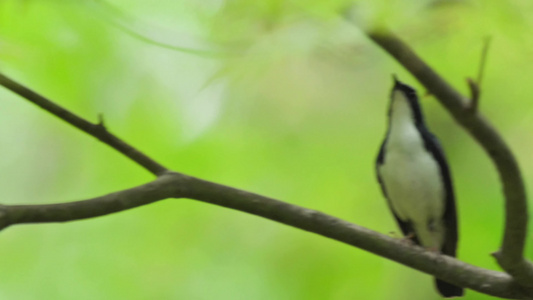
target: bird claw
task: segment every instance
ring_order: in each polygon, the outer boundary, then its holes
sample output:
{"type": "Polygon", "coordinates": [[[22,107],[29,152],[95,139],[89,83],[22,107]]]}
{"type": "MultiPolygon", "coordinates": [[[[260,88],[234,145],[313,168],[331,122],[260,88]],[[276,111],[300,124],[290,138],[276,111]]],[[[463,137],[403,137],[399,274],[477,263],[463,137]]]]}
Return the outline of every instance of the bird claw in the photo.
{"type": "Polygon", "coordinates": [[[416,237],[414,233],[413,234],[412,232],[408,234],[401,239],[401,242],[411,246],[416,245],[414,238],[416,237]]]}
{"type": "Polygon", "coordinates": [[[415,238],[415,234],[413,233],[411,233],[405,236],[397,234],[399,232],[391,231],[390,230],[389,235],[396,239],[399,239],[400,241],[401,242],[411,246],[416,244],[413,239],[415,238]]]}
{"type": "Polygon", "coordinates": [[[439,254],[440,252],[440,250],[436,247],[433,246],[429,247],[424,247],[426,250],[434,253],[439,254]]]}

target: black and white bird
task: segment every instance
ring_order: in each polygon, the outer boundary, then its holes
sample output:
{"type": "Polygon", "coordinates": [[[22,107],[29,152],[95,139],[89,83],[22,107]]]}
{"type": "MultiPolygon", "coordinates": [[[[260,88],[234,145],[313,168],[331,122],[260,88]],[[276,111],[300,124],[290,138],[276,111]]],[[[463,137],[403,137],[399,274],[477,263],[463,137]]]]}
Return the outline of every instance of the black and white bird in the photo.
{"type": "MultiPolygon", "coordinates": [[[[425,248],[439,251],[444,254],[455,258],[458,238],[457,221],[454,194],[449,168],[443,151],[437,139],[428,129],[425,124],[423,115],[415,90],[394,78],[394,85],[392,89],[388,117],[388,131],[380,149],[376,164],[378,180],[392,212],[404,235],[410,238],[417,244],[425,248]]],[[[436,278],[436,286],[441,295],[445,297],[458,297],[463,295],[462,288],[436,278]]]]}

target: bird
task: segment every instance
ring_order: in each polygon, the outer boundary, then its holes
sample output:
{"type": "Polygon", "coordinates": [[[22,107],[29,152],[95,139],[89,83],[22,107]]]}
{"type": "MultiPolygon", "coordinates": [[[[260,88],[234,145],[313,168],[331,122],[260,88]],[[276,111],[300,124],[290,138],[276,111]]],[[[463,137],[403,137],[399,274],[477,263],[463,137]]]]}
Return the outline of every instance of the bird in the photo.
{"type": "MultiPolygon", "coordinates": [[[[430,250],[437,251],[447,256],[456,257],[456,252],[458,240],[458,224],[453,186],[449,167],[443,150],[438,140],[427,128],[416,91],[411,87],[401,82],[393,75],[394,84],[390,96],[390,102],[388,112],[388,128],[376,160],[376,171],[379,183],[392,213],[405,237],[418,245],[430,250]]],[[[463,288],[439,279],[435,278],[435,284],[438,291],[443,297],[448,298],[463,296],[463,288]]]]}

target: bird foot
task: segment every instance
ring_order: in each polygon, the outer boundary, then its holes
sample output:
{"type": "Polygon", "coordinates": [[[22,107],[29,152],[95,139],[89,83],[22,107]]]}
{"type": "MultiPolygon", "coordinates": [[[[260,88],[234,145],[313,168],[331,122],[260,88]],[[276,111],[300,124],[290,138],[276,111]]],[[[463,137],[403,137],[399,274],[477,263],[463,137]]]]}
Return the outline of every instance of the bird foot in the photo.
{"type": "Polygon", "coordinates": [[[440,253],[440,252],[439,248],[435,247],[436,246],[432,246],[430,247],[425,247],[426,250],[434,253],[438,253],[436,254],[440,253]]]}
{"type": "Polygon", "coordinates": [[[401,240],[399,241],[406,244],[412,246],[416,245],[414,238],[416,237],[414,233],[409,233],[409,234],[405,236],[397,234],[399,232],[391,231],[390,230],[389,235],[392,237],[396,239],[397,239],[401,240]]]}
{"type": "Polygon", "coordinates": [[[401,239],[402,242],[406,244],[411,246],[416,245],[415,240],[414,242],[415,237],[416,237],[414,233],[409,233],[401,239]]]}

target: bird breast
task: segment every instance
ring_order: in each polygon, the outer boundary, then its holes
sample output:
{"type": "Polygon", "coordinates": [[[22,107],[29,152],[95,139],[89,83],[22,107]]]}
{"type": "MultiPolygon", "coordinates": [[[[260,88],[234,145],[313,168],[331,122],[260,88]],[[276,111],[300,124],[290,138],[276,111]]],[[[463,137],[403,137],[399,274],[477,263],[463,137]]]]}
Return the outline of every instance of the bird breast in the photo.
{"type": "Polygon", "coordinates": [[[440,243],[441,237],[435,238],[435,234],[442,225],[440,221],[444,212],[445,198],[444,187],[439,165],[433,156],[424,146],[422,137],[414,124],[404,124],[405,126],[392,127],[385,145],[384,160],[382,165],[378,169],[392,208],[395,213],[401,220],[410,222],[415,228],[422,244],[426,246],[435,246],[440,243]],[[432,225],[432,221],[438,223],[432,225]],[[427,228],[433,226],[438,228],[427,228]]]}

